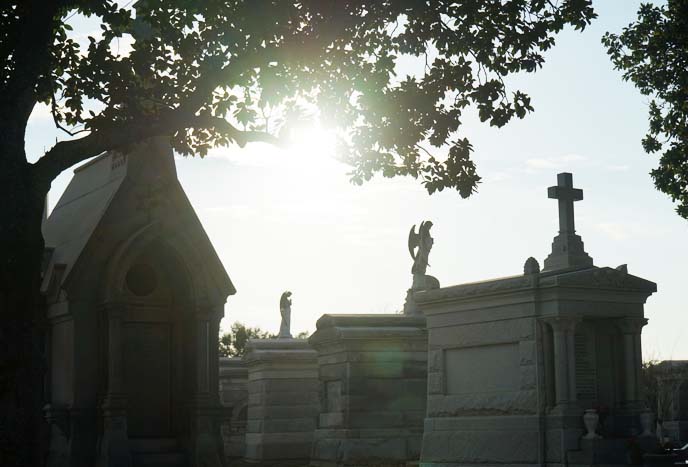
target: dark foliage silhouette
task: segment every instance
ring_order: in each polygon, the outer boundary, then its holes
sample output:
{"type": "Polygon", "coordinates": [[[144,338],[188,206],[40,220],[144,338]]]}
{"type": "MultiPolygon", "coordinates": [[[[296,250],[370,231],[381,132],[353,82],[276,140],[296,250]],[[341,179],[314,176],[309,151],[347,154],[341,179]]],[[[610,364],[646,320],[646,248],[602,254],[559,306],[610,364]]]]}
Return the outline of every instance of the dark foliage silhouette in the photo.
{"type": "Polygon", "coordinates": [[[647,153],[660,153],[659,166],[651,172],[656,188],[670,197],[677,205],[676,210],[681,217],[688,219],[688,26],[688,0],[669,0],[666,5],[642,4],[638,12],[638,18],[619,34],[607,33],[602,40],[616,69],[623,70],[623,80],[632,81],[643,95],[650,96],[649,113],[649,129],[641,144],[647,153]]]}

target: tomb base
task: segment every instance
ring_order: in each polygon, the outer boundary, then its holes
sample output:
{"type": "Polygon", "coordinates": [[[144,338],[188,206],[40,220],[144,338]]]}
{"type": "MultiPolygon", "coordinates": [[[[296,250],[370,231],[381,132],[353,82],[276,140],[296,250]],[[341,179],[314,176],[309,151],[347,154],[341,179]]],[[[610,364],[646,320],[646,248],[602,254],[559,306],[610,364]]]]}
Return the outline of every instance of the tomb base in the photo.
{"type": "Polygon", "coordinates": [[[218,423],[220,416],[221,409],[217,400],[213,396],[199,395],[194,398],[190,408],[190,425],[191,429],[189,450],[191,462],[191,467],[222,467],[221,449],[222,443],[218,423]]]}
{"type": "Polygon", "coordinates": [[[132,463],[127,430],[126,401],[126,397],[116,394],[109,394],[106,398],[103,404],[103,432],[102,437],[99,443],[98,467],[131,467],[132,463]]]}
{"type": "Polygon", "coordinates": [[[224,454],[228,464],[230,459],[240,459],[244,457],[245,451],[246,418],[247,410],[247,371],[244,361],[239,357],[220,358],[220,369],[219,374],[221,402],[224,408],[221,426],[224,448],[224,454]]]}
{"type": "Polygon", "coordinates": [[[665,421],[663,424],[663,435],[679,445],[683,445],[684,443],[688,443],[688,420],[682,420],[680,421],[665,421]]]}
{"type": "Polygon", "coordinates": [[[538,461],[538,417],[531,415],[500,417],[502,416],[475,416],[439,417],[426,418],[422,449],[422,459],[421,466],[428,467],[487,464],[498,465],[536,465],[538,461]]]}
{"type": "Polygon", "coordinates": [[[245,461],[265,466],[307,465],[310,454],[313,435],[319,410],[317,359],[316,352],[311,348],[306,340],[286,338],[263,340],[250,340],[244,358],[248,371],[248,403],[246,431],[245,461]]]}
{"type": "Polygon", "coordinates": [[[365,466],[404,467],[419,459],[426,399],[427,369],[427,341],[424,317],[397,315],[325,315],[317,321],[317,330],[309,341],[318,352],[319,374],[323,397],[322,406],[317,429],[314,434],[311,466],[322,467],[365,466]]]}

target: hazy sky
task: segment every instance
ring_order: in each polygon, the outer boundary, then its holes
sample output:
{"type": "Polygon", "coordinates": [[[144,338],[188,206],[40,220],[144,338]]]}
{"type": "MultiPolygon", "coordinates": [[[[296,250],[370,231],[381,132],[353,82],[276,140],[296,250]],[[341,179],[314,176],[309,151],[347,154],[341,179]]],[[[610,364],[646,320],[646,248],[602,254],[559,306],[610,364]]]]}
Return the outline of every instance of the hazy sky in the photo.
{"type": "MultiPolygon", "coordinates": [[[[314,330],[317,318],[324,313],[392,313],[401,308],[411,280],[411,263],[406,244],[409,228],[423,220],[432,219],[435,241],[428,271],[445,286],[521,273],[525,259],[532,255],[542,263],[557,232],[557,202],[547,198],[547,187],[556,183],[557,172],[573,171],[575,186],[584,190],[585,200],[576,203],[576,226],[597,266],[628,264],[629,273],[657,282],[659,291],[649,299],[645,309],[649,322],[642,335],[645,358],[688,359],[688,311],[684,289],[688,284],[688,222],[679,218],[668,198],[654,189],[648,173],[656,164],[656,157],[644,154],[639,143],[647,128],[647,101],[613,69],[599,41],[604,31],[618,31],[634,19],[639,2],[627,0],[595,1],[599,18],[582,34],[569,30],[560,35],[541,72],[509,80],[512,87],[529,92],[536,112],[499,130],[469,120],[462,131],[473,142],[475,160],[483,180],[478,193],[467,201],[450,191],[429,196],[413,179],[377,179],[359,188],[348,183],[346,167],[331,159],[332,147],[327,136],[314,129],[299,147],[286,151],[259,144],[246,149],[218,150],[204,160],[177,158],[178,176],[238,291],[227,302],[224,327],[235,321],[277,332],[279,326],[278,298],[285,289],[293,292],[292,331],[314,330]]],[[[63,135],[55,131],[44,108],[33,114],[26,140],[29,154],[34,159],[63,135]]],[[[49,201],[53,207],[72,175],[71,169],[54,182],[49,201]]]]}

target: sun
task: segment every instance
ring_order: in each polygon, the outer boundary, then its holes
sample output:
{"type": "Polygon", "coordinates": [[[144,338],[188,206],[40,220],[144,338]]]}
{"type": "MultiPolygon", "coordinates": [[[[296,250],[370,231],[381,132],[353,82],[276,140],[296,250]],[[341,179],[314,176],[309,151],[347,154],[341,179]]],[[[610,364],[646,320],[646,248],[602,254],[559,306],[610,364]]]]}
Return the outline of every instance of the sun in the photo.
{"type": "Polygon", "coordinates": [[[319,125],[308,126],[300,127],[291,131],[290,138],[290,143],[287,149],[290,159],[297,165],[312,165],[327,164],[335,159],[336,145],[337,138],[335,131],[324,128],[319,125]]]}

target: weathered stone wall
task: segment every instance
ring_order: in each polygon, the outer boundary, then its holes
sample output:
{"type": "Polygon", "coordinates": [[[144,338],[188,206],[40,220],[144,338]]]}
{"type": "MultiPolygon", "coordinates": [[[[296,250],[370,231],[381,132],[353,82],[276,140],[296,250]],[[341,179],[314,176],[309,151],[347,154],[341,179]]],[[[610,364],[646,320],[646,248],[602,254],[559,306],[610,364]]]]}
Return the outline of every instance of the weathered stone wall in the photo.
{"type": "Polygon", "coordinates": [[[427,359],[425,325],[425,318],[399,315],[324,315],[317,323],[317,330],[309,341],[318,352],[319,371],[322,399],[318,427],[315,433],[311,462],[311,466],[405,466],[407,462],[419,460],[427,380],[427,359]]]}
{"type": "Polygon", "coordinates": [[[522,300],[516,300],[510,304],[480,303],[467,304],[459,310],[449,308],[428,314],[428,399],[422,450],[423,465],[429,465],[455,462],[464,463],[503,463],[536,464],[538,460],[538,404],[536,356],[536,325],[533,304],[522,300]]]}
{"type": "Polygon", "coordinates": [[[225,457],[230,459],[241,458],[245,455],[245,441],[248,394],[248,371],[244,362],[240,357],[226,358],[222,357],[219,362],[220,400],[222,405],[227,409],[223,418],[221,428],[224,446],[225,457]]]}
{"type": "Polygon", "coordinates": [[[310,455],[313,435],[319,410],[318,374],[316,352],[311,348],[306,340],[299,339],[277,338],[279,339],[250,340],[244,357],[248,370],[248,404],[245,459],[254,464],[275,466],[294,465],[307,465],[310,455]]]}

